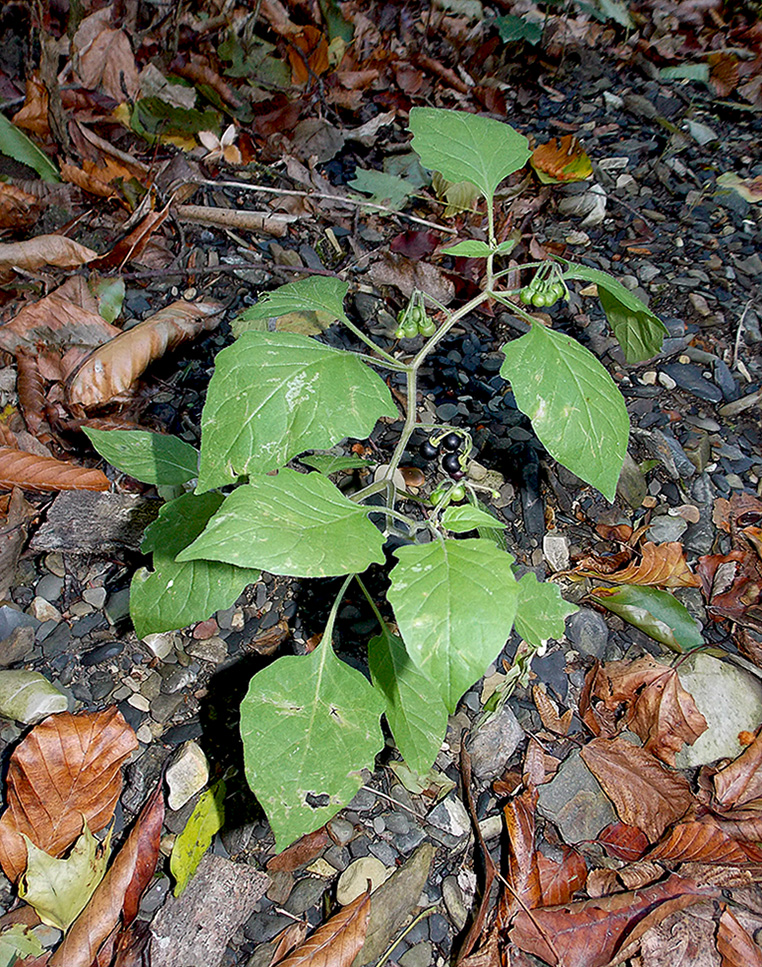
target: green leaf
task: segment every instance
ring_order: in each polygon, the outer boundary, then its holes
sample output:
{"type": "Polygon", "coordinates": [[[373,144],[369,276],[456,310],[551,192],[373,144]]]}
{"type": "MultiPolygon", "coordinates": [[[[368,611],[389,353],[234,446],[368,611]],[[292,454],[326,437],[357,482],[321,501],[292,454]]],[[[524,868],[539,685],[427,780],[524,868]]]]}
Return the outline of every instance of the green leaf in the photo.
{"type": "Polygon", "coordinates": [[[303,310],[322,311],[331,315],[334,320],[346,321],[343,303],[348,290],[348,284],[337,279],[323,276],[312,276],[283,286],[262,296],[258,302],[236,318],[232,324],[234,336],[238,336],[249,329],[248,323],[272,318],[303,310]]]}
{"type": "Polygon", "coordinates": [[[89,287],[98,300],[98,310],[101,317],[111,324],[118,318],[121,313],[126,289],[123,278],[99,278],[93,277],[87,282],[89,287]]]}
{"type": "Polygon", "coordinates": [[[65,859],[56,859],[36,846],[26,835],[22,833],[27,849],[27,866],[19,882],[19,896],[33,907],[42,921],[61,930],[66,931],[86,905],[106,871],[110,850],[111,831],[102,843],[95,838],[85,822],[82,834],[78,838],[65,859]]]}
{"type": "Polygon", "coordinates": [[[449,530],[456,533],[463,533],[480,528],[494,529],[503,527],[499,520],[490,514],[470,504],[448,506],[442,516],[442,523],[449,530]]]}
{"type": "Polygon", "coordinates": [[[683,79],[701,82],[708,84],[710,77],[710,66],[706,63],[686,63],[671,67],[662,67],[659,72],[662,78],[668,80],[683,79]]]}
{"type": "Polygon", "coordinates": [[[530,20],[523,16],[509,14],[494,18],[501,39],[505,44],[524,40],[533,45],[539,44],[543,34],[543,23],[530,20]]]}
{"type": "Polygon", "coordinates": [[[586,349],[570,337],[533,322],[531,331],[502,347],[506,358],[500,370],[502,376],[510,381],[518,407],[532,422],[535,432],[552,457],[613,501],[626,450],[629,433],[629,419],[624,401],[614,382],[599,361],[586,349]]]}
{"type": "Polygon", "coordinates": [[[539,582],[534,572],[527,572],[518,580],[518,605],[515,622],[516,630],[524,640],[538,648],[543,646],[549,639],[560,640],[565,633],[565,619],[579,609],[575,606],[564,600],[557,585],[550,582],[539,582]]]}
{"type": "Polygon", "coordinates": [[[415,107],[410,111],[409,127],[413,134],[412,145],[426,167],[440,172],[449,182],[469,181],[490,201],[501,181],[526,163],[530,155],[527,139],[506,124],[465,112],[429,108],[415,107]]]}
{"type": "Polygon", "coordinates": [[[208,109],[203,111],[193,108],[183,108],[174,106],[155,96],[139,99],[135,104],[130,121],[131,127],[136,133],[152,142],[154,136],[171,137],[186,137],[202,131],[211,131],[218,135],[222,133],[221,128],[221,115],[214,110],[208,109]]]}
{"type": "Polygon", "coordinates": [[[490,541],[481,539],[435,540],[431,544],[403,546],[394,552],[399,562],[391,572],[391,585],[388,596],[409,655],[422,671],[437,687],[449,711],[453,713],[461,696],[484,672],[489,663],[495,659],[509,637],[517,607],[518,589],[511,567],[512,557],[496,548],[490,541]]]}
{"type": "Polygon", "coordinates": [[[442,250],[442,254],[459,257],[476,258],[487,258],[493,251],[487,243],[479,240],[464,240],[446,249],[442,250]]]}
{"type": "Polygon", "coordinates": [[[371,639],[368,646],[368,661],[373,684],[384,697],[386,717],[398,749],[408,766],[419,775],[424,775],[431,767],[443,742],[447,727],[447,709],[431,681],[411,660],[400,637],[392,634],[385,628],[381,634],[371,639]]]}
{"type": "Polygon", "coordinates": [[[399,177],[384,172],[371,169],[356,169],[354,180],[348,182],[349,187],[372,196],[371,201],[396,211],[404,207],[410,196],[416,191],[415,186],[399,177]]]}
{"type": "Polygon", "coordinates": [[[595,588],[591,592],[599,603],[646,634],[678,653],[698,647],[705,643],[696,622],[684,606],[669,592],[647,586],[626,585],[615,589],[595,588]]]}
{"type": "Polygon", "coordinates": [[[632,29],[634,25],[628,9],[628,5],[618,0],[592,0],[591,6],[598,14],[597,18],[603,22],[610,20],[615,22],[626,29],[632,29]]]}
{"type": "Polygon", "coordinates": [[[662,322],[643,302],[616,279],[605,272],[578,264],[566,263],[564,278],[585,280],[596,284],[602,307],[617,339],[625,354],[626,361],[631,364],[649,359],[661,351],[664,336],[668,331],[662,322]]]}
{"type": "Polygon", "coordinates": [[[206,529],[176,560],[183,561],[202,559],[225,561],[243,567],[257,567],[274,574],[307,577],[324,577],[363,572],[371,563],[384,563],[383,534],[367,519],[367,509],[348,499],[330,480],[318,473],[301,474],[291,469],[283,469],[275,476],[258,476],[226,497],[220,509],[210,521],[206,529]]]}
{"type": "Polygon", "coordinates": [[[355,456],[341,456],[330,454],[311,454],[299,456],[300,462],[326,476],[341,471],[366,468],[372,465],[372,461],[355,456]]]}
{"type": "Polygon", "coordinates": [[[265,474],[280,467],[307,449],[329,449],[347,436],[362,439],[368,436],[381,416],[397,417],[397,410],[385,381],[352,353],[334,350],[302,335],[282,333],[248,332],[218,354],[202,417],[202,444],[198,487],[202,491],[232,483],[242,474],[265,474]]]}
{"type": "Polygon", "coordinates": [[[223,826],[225,814],[224,802],[226,791],[225,781],[220,780],[212,787],[203,792],[185,826],[175,840],[170,857],[170,870],[175,880],[174,897],[180,895],[195,872],[201,860],[211,844],[213,837],[223,826]]]}
{"type": "Polygon", "coordinates": [[[0,113],[0,153],[32,168],[45,182],[60,182],[59,171],[46,155],[15,125],[0,113]]]}
{"type": "Polygon", "coordinates": [[[354,26],[344,18],[337,0],[318,0],[321,13],[328,30],[329,39],[332,41],[336,38],[340,38],[348,44],[351,42],[354,34],[354,26]]]}
{"type": "Polygon", "coordinates": [[[44,948],[35,934],[25,925],[17,923],[0,932],[0,967],[10,967],[26,957],[41,957],[44,953],[44,948]]]}
{"type": "Polygon", "coordinates": [[[180,485],[196,477],[198,472],[198,451],[191,445],[175,436],[137,430],[112,430],[104,431],[83,426],[84,431],[99,454],[117,469],[143,482],[156,485],[180,485]]]}
{"type": "Polygon", "coordinates": [[[153,570],[139,569],[133,576],[130,592],[130,612],[137,636],[144,639],[147,635],[186,627],[194,622],[206,619],[216,612],[231,607],[247,585],[257,582],[261,573],[257,570],[222,562],[203,560],[176,562],[175,557],[202,533],[210,518],[219,508],[225,498],[220,493],[186,494],[164,505],[157,520],[147,528],[141,548],[144,553],[153,553],[153,570]]]}
{"type": "Polygon", "coordinates": [[[282,657],[254,676],[241,706],[241,729],[246,777],[267,815],[275,835],[278,852],[300,837],[322,826],[352,799],[362,783],[361,769],[373,768],[374,757],[384,746],[379,720],[384,710],[381,697],[362,674],[338,659],[329,640],[324,640],[308,657],[282,657]]]}

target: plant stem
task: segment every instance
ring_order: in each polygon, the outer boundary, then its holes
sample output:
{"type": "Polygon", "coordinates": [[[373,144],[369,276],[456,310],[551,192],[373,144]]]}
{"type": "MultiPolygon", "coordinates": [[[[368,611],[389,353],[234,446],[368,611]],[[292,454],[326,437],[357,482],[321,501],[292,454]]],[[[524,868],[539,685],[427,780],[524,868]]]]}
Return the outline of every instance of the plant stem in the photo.
{"type": "Polygon", "coordinates": [[[433,906],[421,912],[405,929],[402,933],[398,935],[391,945],[384,953],[377,963],[376,967],[382,967],[389,959],[395,948],[415,926],[425,918],[436,912],[437,907],[433,906]]]}
{"type": "Polygon", "coordinates": [[[332,647],[332,639],[333,631],[340,603],[349,585],[355,576],[354,574],[347,575],[334,601],[325,628],[321,644],[327,641],[328,647],[332,647]]]}
{"type": "Polygon", "coordinates": [[[359,575],[354,575],[355,579],[373,611],[376,618],[381,626],[382,632],[387,633],[388,631],[388,627],[379,610],[374,600],[367,589],[364,583],[359,575]]]}
{"type": "MultiPolygon", "coordinates": [[[[390,368],[399,369],[401,365],[395,357],[383,350],[368,336],[364,333],[353,323],[348,318],[344,317],[339,320],[373,351],[378,353],[385,360],[390,364],[390,368]]],[[[372,358],[373,357],[367,357],[378,365],[379,361],[372,358]]]]}

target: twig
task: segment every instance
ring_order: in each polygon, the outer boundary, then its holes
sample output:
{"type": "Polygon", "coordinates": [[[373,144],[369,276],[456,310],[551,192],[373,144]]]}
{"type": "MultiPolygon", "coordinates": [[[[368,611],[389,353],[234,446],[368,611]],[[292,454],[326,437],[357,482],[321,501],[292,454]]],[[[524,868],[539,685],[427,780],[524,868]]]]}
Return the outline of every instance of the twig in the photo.
{"type": "Polygon", "coordinates": [[[231,181],[198,180],[193,183],[208,187],[219,188],[230,188],[238,190],[255,191],[283,196],[290,196],[321,199],[352,207],[365,207],[377,211],[384,212],[451,235],[458,235],[457,230],[402,212],[396,211],[388,207],[363,199],[358,199],[321,192],[313,192],[291,189],[279,189],[273,187],[243,182],[231,181]]]}
{"type": "Polygon", "coordinates": [[[731,368],[735,367],[737,364],[741,338],[744,330],[746,316],[751,308],[754,300],[751,297],[747,302],[745,306],[738,325],[735,339],[731,363],[731,368]]]}

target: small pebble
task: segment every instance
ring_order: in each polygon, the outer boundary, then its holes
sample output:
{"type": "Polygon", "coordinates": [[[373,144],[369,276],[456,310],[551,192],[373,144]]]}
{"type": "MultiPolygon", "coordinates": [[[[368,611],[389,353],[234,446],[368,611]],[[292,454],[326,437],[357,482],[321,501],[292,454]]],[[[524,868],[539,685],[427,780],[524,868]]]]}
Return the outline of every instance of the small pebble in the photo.
{"type": "Polygon", "coordinates": [[[337,884],[336,897],[338,903],[343,906],[349,903],[366,890],[368,879],[371,883],[371,890],[375,890],[379,886],[392,874],[393,870],[388,868],[375,856],[363,856],[351,863],[341,875],[337,884]]]}
{"type": "Polygon", "coordinates": [[[205,755],[195,741],[187,741],[172,763],[167,769],[165,776],[169,791],[168,801],[169,808],[175,811],[179,809],[204,787],[209,777],[209,766],[205,755]]]}

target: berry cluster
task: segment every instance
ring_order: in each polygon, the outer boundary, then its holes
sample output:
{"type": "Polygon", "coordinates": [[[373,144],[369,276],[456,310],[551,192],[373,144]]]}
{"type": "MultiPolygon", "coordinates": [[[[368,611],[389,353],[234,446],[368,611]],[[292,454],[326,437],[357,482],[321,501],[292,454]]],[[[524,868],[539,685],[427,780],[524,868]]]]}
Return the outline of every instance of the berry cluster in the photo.
{"type": "Polygon", "coordinates": [[[395,332],[396,339],[406,338],[411,339],[419,335],[427,337],[433,335],[437,328],[435,323],[426,313],[424,308],[417,304],[412,304],[399,312],[397,319],[398,327],[395,332]]]}
{"type": "Polygon", "coordinates": [[[566,299],[568,294],[565,284],[557,277],[549,276],[538,273],[527,286],[520,291],[519,297],[524,304],[539,307],[548,307],[553,305],[560,299],[566,299]]]}
{"type": "Polygon", "coordinates": [[[435,444],[431,439],[423,442],[419,451],[422,457],[428,461],[434,460],[441,456],[441,464],[444,471],[454,480],[461,480],[465,474],[459,453],[462,442],[461,435],[454,431],[450,431],[435,444]],[[440,451],[445,451],[443,455],[440,451]]]}

